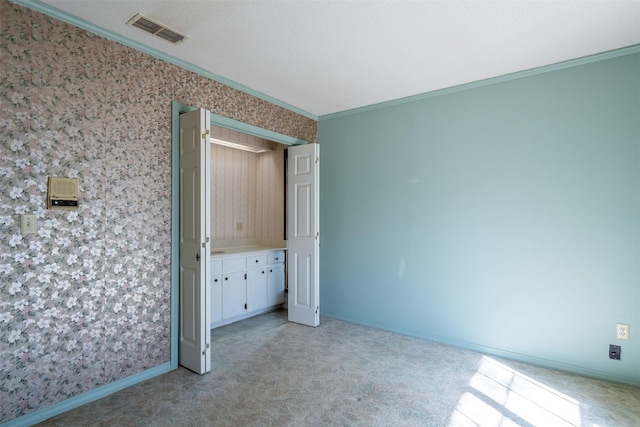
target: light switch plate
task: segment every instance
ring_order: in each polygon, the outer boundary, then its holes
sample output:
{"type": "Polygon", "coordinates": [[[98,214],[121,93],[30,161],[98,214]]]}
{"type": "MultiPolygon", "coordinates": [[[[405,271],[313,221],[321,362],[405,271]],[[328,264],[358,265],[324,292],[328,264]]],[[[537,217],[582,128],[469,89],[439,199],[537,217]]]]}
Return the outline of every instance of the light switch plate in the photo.
{"type": "Polygon", "coordinates": [[[21,231],[22,235],[35,234],[37,233],[37,220],[36,215],[32,214],[22,214],[21,217],[21,231]]]}

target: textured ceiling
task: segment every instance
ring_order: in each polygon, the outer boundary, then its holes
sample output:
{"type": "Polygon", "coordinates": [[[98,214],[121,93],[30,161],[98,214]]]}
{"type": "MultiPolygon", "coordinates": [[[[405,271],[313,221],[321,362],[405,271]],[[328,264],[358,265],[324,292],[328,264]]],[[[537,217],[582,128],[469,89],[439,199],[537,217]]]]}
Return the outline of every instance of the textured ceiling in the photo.
{"type": "Polygon", "coordinates": [[[640,43],[640,1],[254,1],[138,0],[44,0],[47,4],[112,32],[147,45],[312,114],[319,116],[427,92],[582,57],[640,43]],[[187,35],[188,39],[176,46],[125,24],[136,13],[147,16],[187,35]]]}

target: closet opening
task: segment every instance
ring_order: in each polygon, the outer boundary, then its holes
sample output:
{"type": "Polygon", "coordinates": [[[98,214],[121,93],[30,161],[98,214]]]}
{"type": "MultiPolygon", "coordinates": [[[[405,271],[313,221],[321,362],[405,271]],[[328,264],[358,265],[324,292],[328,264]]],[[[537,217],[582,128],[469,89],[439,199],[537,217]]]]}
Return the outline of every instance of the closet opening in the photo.
{"type": "Polygon", "coordinates": [[[286,152],[286,146],[269,140],[212,124],[211,129],[210,144],[211,232],[211,303],[211,329],[281,308],[286,308],[286,152]]]}
{"type": "Polygon", "coordinates": [[[179,364],[203,375],[211,369],[210,327],[220,326],[275,309],[285,303],[289,321],[314,327],[319,325],[319,146],[291,137],[174,102],[172,108],[172,201],[171,304],[172,308],[171,351],[171,365],[174,369],[179,364]],[[288,292],[285,299],[285,278],[288,285],[288,292]]]}

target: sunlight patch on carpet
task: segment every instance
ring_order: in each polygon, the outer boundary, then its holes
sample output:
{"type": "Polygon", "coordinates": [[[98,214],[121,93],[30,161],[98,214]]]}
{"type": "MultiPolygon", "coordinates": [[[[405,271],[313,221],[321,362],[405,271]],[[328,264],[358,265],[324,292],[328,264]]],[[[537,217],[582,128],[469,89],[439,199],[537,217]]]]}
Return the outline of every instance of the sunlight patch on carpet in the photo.
{"type": "Polygon", "coordinates": [[[578,401],[487,356],[483,356],[480,367],[469,382],[470,390],[462,395],[449,421],[449,426],[473,426],[492,427],[515,426],[542,426],[581,427],[580,406],[578,401]]]}

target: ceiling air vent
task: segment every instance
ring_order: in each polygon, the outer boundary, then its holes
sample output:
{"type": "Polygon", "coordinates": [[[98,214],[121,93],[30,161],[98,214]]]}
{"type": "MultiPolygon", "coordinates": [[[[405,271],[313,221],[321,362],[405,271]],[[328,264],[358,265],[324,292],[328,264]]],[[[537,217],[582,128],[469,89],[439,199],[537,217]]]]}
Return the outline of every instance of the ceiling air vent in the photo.
{"type": "Polygon", "coordinates": [[[184,40],[186,36],[181,34],[176,31],[169,28],[151,19],[138,14],[137,14],[126,23],[131,25],[154,35],[170,42],[176,44],[184,40]]]}

